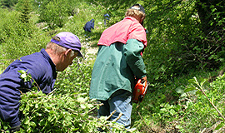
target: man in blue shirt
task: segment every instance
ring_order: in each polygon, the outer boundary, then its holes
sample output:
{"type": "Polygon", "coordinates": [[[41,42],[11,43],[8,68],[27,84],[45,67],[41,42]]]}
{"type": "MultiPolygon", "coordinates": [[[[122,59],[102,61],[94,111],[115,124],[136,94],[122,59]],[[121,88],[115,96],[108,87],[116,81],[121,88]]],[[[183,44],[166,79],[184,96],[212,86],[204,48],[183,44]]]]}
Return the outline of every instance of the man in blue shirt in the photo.
{"type": "Polygon", "coordinates": [[[51,92],[53,88],[57,75],[56,71],[62,71],[72,64],[72,61],[75,57],[80,56],[82,57],[81,51],[81,44],[77,36],[69,32],[61,32],[54,36],[48,44],[47,43],[46,49],[41,49],[41,51],[33,54],[22,57],[9,65],[6,69],[0,76],[0,118],[4,121],[10,123],[11,128],[11,132],[18,131],[20,130],[19,109],[19,102],[21,93],[24,93],[28,91],[33,87],[32,84],[33,81],[26,82],[22,79],[20,77],[21,74],[17,71],[22,70],[27,71],[28,74],[31,74],[32,77],[36,82],[43,93],[47,94],[51,92]]]}

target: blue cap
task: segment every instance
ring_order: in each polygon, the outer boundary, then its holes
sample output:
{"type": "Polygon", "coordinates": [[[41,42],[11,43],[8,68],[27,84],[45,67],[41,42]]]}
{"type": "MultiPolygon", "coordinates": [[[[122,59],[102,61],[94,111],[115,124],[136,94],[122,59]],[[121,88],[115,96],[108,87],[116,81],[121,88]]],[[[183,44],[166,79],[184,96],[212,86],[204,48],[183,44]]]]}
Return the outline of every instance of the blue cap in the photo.
{"type": "Polygon", "coordinates": [[[61,40],[58,41],[53,39],[51,39],[51,42],[55,43],[63,47],[74,50],[74,51],[78,51],[78,56],[83,57],[83,56],[80,51],[81,49],[81,44],[79,38],[77,36],[70,32],[61,32],[57,34],[56,37],[57,37],[61,40]]]}

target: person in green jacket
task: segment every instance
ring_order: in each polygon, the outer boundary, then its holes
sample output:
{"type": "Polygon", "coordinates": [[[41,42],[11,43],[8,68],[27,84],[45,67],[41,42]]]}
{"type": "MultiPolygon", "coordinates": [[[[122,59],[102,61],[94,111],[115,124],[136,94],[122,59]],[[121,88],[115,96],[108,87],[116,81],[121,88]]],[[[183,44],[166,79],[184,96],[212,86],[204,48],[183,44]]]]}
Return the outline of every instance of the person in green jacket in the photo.
{"type": "Polygon", "coordinates": [[[102,116],[109,116],[115,109],[116,111],[110,118],[110,120],[115,120],[121,112],[122,115],[116,122],[123,125],[127,128],[130,128],[131,124],[132,100],[132,91],[135,85],[135,79],[141,79],[145,81],[147,80],[145,65],[143,61],[142,56],[144,50],[147,45],[146,33],[144,28],[142,25],[145,18],[145,12],[143,7],[139,4],[135,4],[127,10],[126,14],[124,19],[117,23],[111,26],[104,31],[101,36],[98,43],[99,48],[98,53],[92,72],[92,76],[89,95],[91,99],[97,99],[104,105],[99,107],[98,113],[99,117],[102,116]]]}

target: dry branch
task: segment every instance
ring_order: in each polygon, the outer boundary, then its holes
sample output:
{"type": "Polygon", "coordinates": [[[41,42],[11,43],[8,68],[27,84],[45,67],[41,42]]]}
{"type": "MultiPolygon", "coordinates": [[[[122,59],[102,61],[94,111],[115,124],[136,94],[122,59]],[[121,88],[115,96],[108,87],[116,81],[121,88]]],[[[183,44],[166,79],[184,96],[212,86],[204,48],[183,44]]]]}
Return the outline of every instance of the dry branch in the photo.
{"type": "Polygon", "coordinates": [[[115,109],[106,119],[107,120],[109,120],[116,111],[115,109]]]}
{"type": "Polygon", "coordinates": [[[120,113],[118,117],[117,118],[112,121],[115,122],[118,120],[119,120],[123,113],[120,113]]]}

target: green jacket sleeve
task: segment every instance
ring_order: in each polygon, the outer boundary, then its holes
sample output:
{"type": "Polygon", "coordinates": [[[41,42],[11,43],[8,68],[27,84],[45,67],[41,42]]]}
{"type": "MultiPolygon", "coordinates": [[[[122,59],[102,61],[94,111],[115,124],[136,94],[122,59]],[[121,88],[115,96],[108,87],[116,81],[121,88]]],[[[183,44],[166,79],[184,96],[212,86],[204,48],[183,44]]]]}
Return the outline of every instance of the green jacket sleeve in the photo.
{"type": "Polygon", "coordinates": [[[125,45],[124,46],[124,55],[127,63],[133,72],[134,76],[138,77],[136,78],[141,78],[147,75],[146,74],[145,64],[144,64],[142,56],[139,54],[143,51],[144,47],[143,43],[135,39],[129,39],[125,45]]]}

